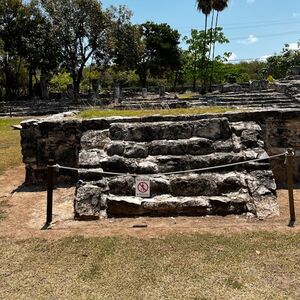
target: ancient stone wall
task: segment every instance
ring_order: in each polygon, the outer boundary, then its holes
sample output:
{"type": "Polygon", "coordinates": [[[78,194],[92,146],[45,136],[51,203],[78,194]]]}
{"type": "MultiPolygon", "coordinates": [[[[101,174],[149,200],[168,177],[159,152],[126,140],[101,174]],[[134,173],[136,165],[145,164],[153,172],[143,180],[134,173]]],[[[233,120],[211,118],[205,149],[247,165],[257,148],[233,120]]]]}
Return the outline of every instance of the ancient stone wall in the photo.
{"type": "Polygon", "coordinates": [[[87,131],[82,135],[81,142],[82,147],[79,156],[79,167],[84,170],[79,173],[79,177],[74,205],[76,219],[95,219],[101,216],[116,217],[141,216],[204,215],[220,215],[248,213],[259,218],[264,218],[278,214],[278,206],[276,200],[276,186],[270,166],[268,156],[264,149],[264,143],[261,139],[261,127],[254,122],[229,122],[226,117],[195,120],[171,121],[140,123],[115,123],[110,126],[109,130],[87,131]],[[150,198],[145,199],[135,196],[135,180],[132,174],[142,174],[150,179],[151,192],[150,198]],[[223,168],[212,169],[199,173],[190,171],[192,170],[242,162],[250,159],[263,159],[259,161],[237,166],[233,165],[223,168]],[[104,171],[122,174],[116,177],[99,173],[104,171]]]}
{"type": "MultiPolygon", "coordinates": [[[[58,163],[65,166],[78,167],[79,152],[81,148],[80,141],[83,133],[92,130],[96,130],[100,131],[107,130],[115,123],[145,123],[171,121],[192,121],[220,117],[227,117],[230,122],[251,121],[257,122],[262,127],[262,138],[265,143],[265,149],[270,155],[280,153],[289,147],[293,147],[300,156],[300,147],[300,110],[269,110],[265,111],[234,113],[230,113],[219,115],[166,116],[154,116],[139,118],[106,118],[87,120],[72,120],[38,121],[34,120],[28,121],[22,123],[21,140],[23,159],[26,167],[26,184],[34,184],[44,182],[46,177],[46,167],[49,159],[53,158],[58,163]]],[[[283,165],[284,158],[280,158],[271,162],[277,183],[285,182],[285,171],[283,165]]],[[[75,180],[74,175],[69,172],[60,172],[60,176],[57,181],[75,180]]],[[[295,160],[296,165],[295,170],[295,180],[300,181],[300,158],[295,160]]]]}

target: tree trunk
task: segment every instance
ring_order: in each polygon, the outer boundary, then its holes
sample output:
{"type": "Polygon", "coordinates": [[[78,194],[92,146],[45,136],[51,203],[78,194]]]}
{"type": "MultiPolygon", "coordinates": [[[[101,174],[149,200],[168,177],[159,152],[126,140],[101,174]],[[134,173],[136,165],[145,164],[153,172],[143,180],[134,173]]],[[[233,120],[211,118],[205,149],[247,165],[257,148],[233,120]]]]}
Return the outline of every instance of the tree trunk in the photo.
{"type": "Polygon", "coordinates": [[[138,76],[139,76],[142,87],[145,88],[147,87],[147,73],[143,70],[139,70],[138,72],[138,76]]]}
{"type": "Polygon", "coordinates": [[[206,80],[205,76],[206,70],[205,72],[206,64],[206,46],[207,30],[208,16],[206,13],[205,18],[205,23],[204,40],[203,47],[202,60],[202,64],[201,68],[202,68],[201,72],[202,78],[202,84],[201,93],[204,94],[206,93],[206,80]]]}
{"type": "Polygon", "coordinates": [[[4,64],[5,82],[5,97],[10,100],[12,91],[11,88],[11,73],[9,68],[8,57],[6,56],[4,60],[4,64]]]}
{"type": "Polygon", "coordinates": [[[21,58],[20,56],[16,67],[15,82],[15,94],[18,96],[20,96],[19,79],[19,77],[21,65],[21,58]]]}
{"type": "Polygon", "coordinates": [[[28,74],[29,83],[28,88],[29,96],[30,100],[33,96],[33,71],[32,66],[30,63],[28,74]]]}
{"type": "Polygon", "coordinates": [[[48,84],[48,78],[47,74],[45,74],[42,70],[41,74],[40,83],[41,97],[43,100],[47,100],[49,99],[48,84]]]}
{"type": "Polygon", "coordinates": [[[197,68],[197,56],[196,51],[194,55],[194,59],[193,74],[193,91],[196,92],[196,84],[197,68]]]}
{"type": "Polygon", "coordinates": [[[72,77],[73,81],[73,85],[74,101],[77,102],[78,100],[79,95],[80,91],[80,85],[83,75],[83,71],[84,65],[81,65],[76,75],[76,72],[73,72],[73,76],[72,77]]]}
{"type": "Polygon", "coordinates": [[[219,12],[217,12],[215,25],[214,34],[214,39],[212,55],[212,64],[210,78],[210,83],[209,85],[211,90],[213,78],[214,72],[214,61],[215,55],[216,35],[217,28],[219,16],[219,12]]]}
{"type": "MultiPolygon", "coordinates": [[[[209,43],[209,47],[208,62],[209,64],[210,60],[212,51],[213,37],[216,35],[213,35],[213,27],[215,11],[214,9],[212,13],[211,23],[210,32],[209,43]]],[[[205,76],[205,80],[209,80],[207,79],[211,77],[211,72],[209,72],[210,66],[208,63],[205,76]]],[[[209,84],[208,91],[211,92],[211,82],[209,82],[209,84]]]]}

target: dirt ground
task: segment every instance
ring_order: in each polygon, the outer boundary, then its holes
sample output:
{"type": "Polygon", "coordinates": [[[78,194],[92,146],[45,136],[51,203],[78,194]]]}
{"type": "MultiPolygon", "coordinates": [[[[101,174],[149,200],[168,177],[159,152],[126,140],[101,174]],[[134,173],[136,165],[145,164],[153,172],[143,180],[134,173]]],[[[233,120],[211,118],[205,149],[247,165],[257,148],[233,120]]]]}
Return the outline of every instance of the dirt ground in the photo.
{"type": "MultiPolygon", "coordinates": [[[[164,236],[172,234],[213,233],[217,234],[246,232],[257,231],[275,231],[285,233],[300,232],[300,225],[296,225],[293,229],[287,226],[289,219],[288,193],[287,190],[278,190],[278,198],[280,209],[280,216],[275,218],[262,221],[254,219],[249,219],[244,216],[211,217],[188,217],[166,218],[150,218],[112,219],[86,222],[73,220],[73,204],[74,188],[59,188],[54,191],[54,210],[53,223],[50,230],[44,231],[40,230],[44,224],[45,220],[46,202],[46,191],[39,188],[31,188],[22,186],[24,179],[24,167],[20,166],[7,172],[0,177],[0,202],[5,201],[6,203],[4,210],[6,215],[5,219],[0,222],[0,237],[11,237],[19,239],[34,238],[56,239],[76,235],[105,237],[103,236],[131,236],[144,239],[164,236]],[[145,228],[133,228],[134,225],[140,225],[141,223],[148,226],[145,228]]],[[[294,191],[297,219],[300,219],[300,189],[294,191]]]]}

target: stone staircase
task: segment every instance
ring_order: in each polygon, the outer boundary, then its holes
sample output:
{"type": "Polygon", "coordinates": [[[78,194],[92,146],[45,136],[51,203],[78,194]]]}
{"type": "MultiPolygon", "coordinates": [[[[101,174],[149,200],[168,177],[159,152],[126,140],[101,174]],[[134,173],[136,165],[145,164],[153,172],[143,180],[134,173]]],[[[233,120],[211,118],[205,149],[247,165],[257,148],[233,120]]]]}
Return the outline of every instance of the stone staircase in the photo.
{"type": "Polygon", "coordinates": [[[187,108],[190,107],[213,106],[254,109],[265,108],[300,108],[300,103],[294,99],[296,98],[289,97],[284,94],[271,89],[268,90],[252,91],[243,92],[245,91],[221,93],[213,93],[202,96],[192,97],[188,99],[178,99],[170,98],[158,99],[126,99],[120,104],[115,106],[116,109],[159,109],[187,108]]]}
{"type": "Polygon", "coordinates": [[[298,107],[299,109],[299,104],[293,99],[289,97],[282,93],[277,92],[274,90],[264,90],[260,91],[240,92],[235,92],[217,95],[210,95],[207,97],[206,104],[209,105],[215,104],[214,105],[235,107],[250,108],[255,108],[253,109],[262,108],[293,108],[298,107]]]}
{"type": "Polygon", "coordinates": [[[79,156],[79,165],[81,169],[74,202],[75,218],[80,219],[96,219],[100,217],[169,216],[185,215],[192,216],[237,214],[249,213],[259,218],[263,218],[279,214],[276,199],[276,187],[267,154],[263,148],[263,143],[260,137],[261,128],[254,122],[246,122],[229,123],[228,118],[216,118],[193,121],[179,121],[139,123],[113,123],[108,130],[90,130],[83,133],[81,140],[81,150],[79,156]],[[151,187],[151,198],[145,198],[135,197],[135,177],[129,174],[137,174],[137,176],[148,177],[151,187]],[[263,157],[263,161],[200,172],[192,172],[173,174],[164,174],[235,163],[263,157]],[[99,171],[118,173],[123,173],[122,177],[100,174],[99,171]]]}

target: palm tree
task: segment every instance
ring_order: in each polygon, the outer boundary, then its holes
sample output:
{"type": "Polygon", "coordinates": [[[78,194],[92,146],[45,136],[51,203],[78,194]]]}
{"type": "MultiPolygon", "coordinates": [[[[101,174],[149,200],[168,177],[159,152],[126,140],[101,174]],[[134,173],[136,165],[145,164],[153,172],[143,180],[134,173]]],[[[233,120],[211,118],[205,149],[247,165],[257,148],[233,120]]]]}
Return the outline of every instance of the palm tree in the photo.
{"type": "MultiPolygon", "coordinates": [[[[206,73],[204,69],[205,69],[205,60],[206,54],[207,34],[207,30],[208,16],[212,10],[212,0],[196,0],[197,9],[205,15],[205,24],[204,37],[203,50],[202,61],[201,65],[202,75],[206,73]]],[[[202,87],[202,94],[204,94],[206,90],[206,86],[205,88],[206,82],[206,78],[203,78],[202,87]]]]}
{"type": "Polygon", "coordinates": [[[212,9],[217,12],[216,17],[214,34],[214,38],[212,56],[212,67],[210,77],[210,83],[209,88],[211,91],[211,87],[213,78],[214,67],[215,49],[215,37],[217,30],[218,23],[219,17],[219,13],[221,12],[228,7],[228,4],[229,0],[212,0],[212,9]]]}

